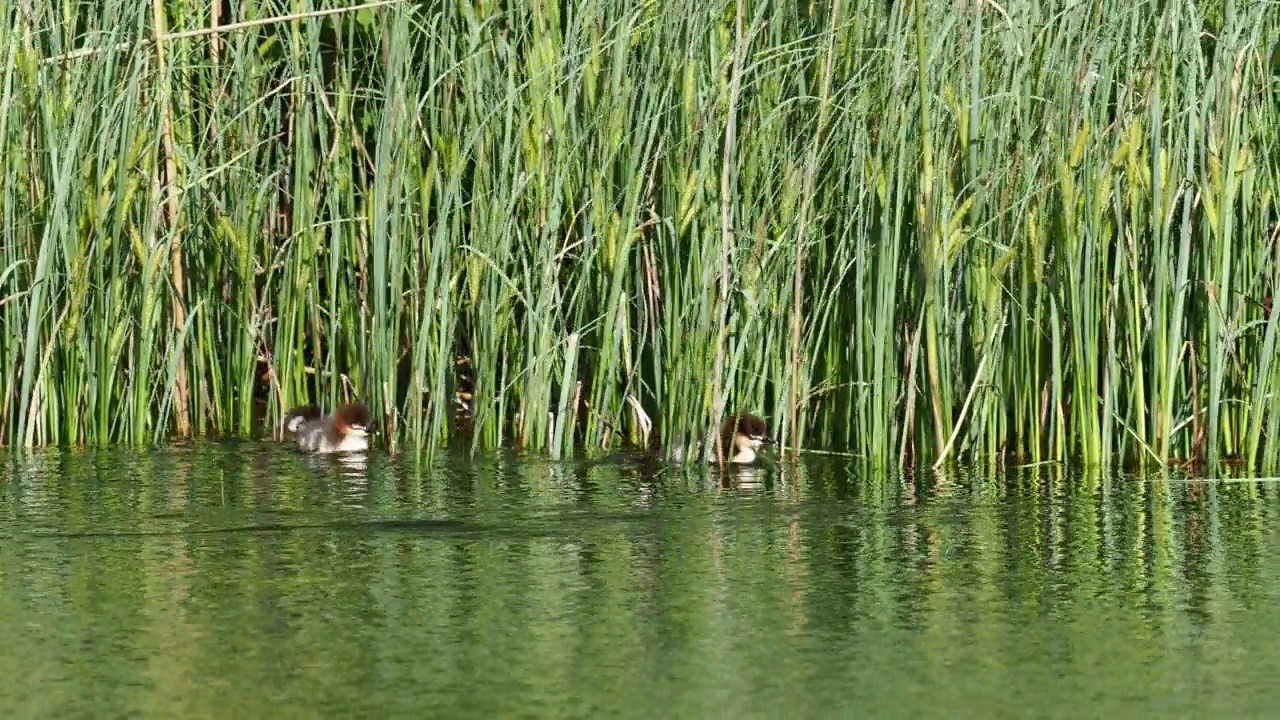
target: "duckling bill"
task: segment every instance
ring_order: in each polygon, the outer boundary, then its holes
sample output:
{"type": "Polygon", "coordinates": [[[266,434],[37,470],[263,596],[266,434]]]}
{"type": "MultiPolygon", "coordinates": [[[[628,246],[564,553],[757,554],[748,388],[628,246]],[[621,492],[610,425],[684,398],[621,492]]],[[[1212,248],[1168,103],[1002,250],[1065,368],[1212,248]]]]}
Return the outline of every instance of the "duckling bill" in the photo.
{"type": "Polygon", "coordinates": [[[286,413],[282,421],[287,436],[293,439],[300,449],[308,452],[323,453],[366,451],[369,445],[368,434],[370,414],[366,404],[346,404],[337,408],[331,415],[325,416],[317,405],[306,405],[293,408],[286,413]]]}

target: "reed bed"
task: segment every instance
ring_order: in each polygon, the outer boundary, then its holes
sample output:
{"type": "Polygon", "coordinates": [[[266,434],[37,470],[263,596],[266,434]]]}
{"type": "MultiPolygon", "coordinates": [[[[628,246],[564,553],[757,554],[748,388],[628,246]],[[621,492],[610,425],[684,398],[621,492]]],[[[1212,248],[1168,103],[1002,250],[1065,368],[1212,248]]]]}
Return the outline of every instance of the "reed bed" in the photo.
{"type": "Polygon", "coordinates": [[[1009,459],[1102,465],[1234,459],[1274,471],[1280,450],[1275,284],[1280,273],[1280,10],[1266,1],[997,3],[981,0],[660,3],[619,0],[417,3],[74,1],[50,4],[0,3],[0,437],[7,444],[150,442],[183,435],[255,433],[293,403],[360,398],[371,405],[391,447],[430,453],[453,441],[475,450],[508,445],[559,457],[634,443],[668,443],[707,431],[725,411],[765,415],[784,447],[848,451],[877,466],[1009,459]],[[471,397],[468,418],[454,409],[460,388],[471,397]]]}

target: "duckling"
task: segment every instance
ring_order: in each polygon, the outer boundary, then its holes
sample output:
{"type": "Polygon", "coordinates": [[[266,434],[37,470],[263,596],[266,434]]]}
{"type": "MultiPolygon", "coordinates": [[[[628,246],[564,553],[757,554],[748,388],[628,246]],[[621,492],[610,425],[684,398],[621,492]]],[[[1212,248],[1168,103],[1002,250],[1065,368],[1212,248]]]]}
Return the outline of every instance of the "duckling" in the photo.
{"type": "Polygon", "coordinates": [[[369,449],[368,430],[370,414],[366,404],[347,404],[338,407],[332,415],[325,417],[316,405],[308,405],[294,408],[286,413],[283,423],[287,432],[293,435],[298,446],[304,451],[320,453],[363,451],[369,449]]]}
{"type": "MultiPolygon", "coordinates": [[[[768,423],[756,416],[748,413],[727,417],[721,426],[720,437],[727,461],[732,464],[745,465],[754,463],[757,459],[760,448],[773,442],[769,435],[768,423]]],[[[702,443],[695,439],[687,448],[678,442],[670,449],[668,456],[673,462],[680,463],[697,457],[702,448],[702,443]]],[[[708,462],[716,462],[716,456],[712,451],[708,457],[708,462]]]]}
{"type": "Polygon", "coordinates": [[[284,440],[296,441],[298,432],[304,423],[316,422],[323,418],[323,412],[315,403],[291,408],[283,417],[279,427],[284,440]]]}
{"type": "Polygon", "coordinates": [[[771,443],[768,426],[763,419],[748,413],[728,417],[721,428],[721,442],[726,454],[733,452],[728,461],[736,464],[752,464],[756,459],[758,450],[765,445],[771,443]]]}

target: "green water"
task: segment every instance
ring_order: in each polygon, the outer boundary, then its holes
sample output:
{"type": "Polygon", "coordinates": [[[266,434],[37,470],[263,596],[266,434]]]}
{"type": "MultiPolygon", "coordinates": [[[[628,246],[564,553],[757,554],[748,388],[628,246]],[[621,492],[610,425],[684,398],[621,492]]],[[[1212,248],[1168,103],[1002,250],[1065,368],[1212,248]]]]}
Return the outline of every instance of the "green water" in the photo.
{"type": "Polygon", "coordinates": [[[708,475],[657,473],[624,463],[554,463],[508,455],[416,466],[409,459],[373,455],[364,467],[304,457],[266,443],[202,443],[157,451],[51,451],[0,462],[0,717],[1064,717],[1261,717],[1275,714],[1280,698],[1280,483],[1191,483],[1132,478],[1093,480],[1044,473],[888,481],[827,460],[743,477],[725,487],[708,475]]]}

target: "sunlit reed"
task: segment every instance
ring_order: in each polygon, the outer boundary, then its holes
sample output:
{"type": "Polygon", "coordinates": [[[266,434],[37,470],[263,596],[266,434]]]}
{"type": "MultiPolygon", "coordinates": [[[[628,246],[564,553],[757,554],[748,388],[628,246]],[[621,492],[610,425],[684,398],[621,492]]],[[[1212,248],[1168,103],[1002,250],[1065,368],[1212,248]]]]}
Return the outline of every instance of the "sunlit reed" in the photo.
{"type": "Polygon", "coordinates": [[[1275,286],[1280,267],[1280,14],[1270,2],[1032,4],[967,1],[704,4],[579,0],[563,3],[377,3],[344,12],[341,3],[104,2],[0,5],[0,172],[0,436],[6,444],[149,442],[183,432],[248,434],[292,404],[357,397],[370,404],[391,447],[430,451],[452,441],[477,450],[506,444],[558,456],[640,442],[649,426],[659,443],[705,434],[725,411],[765,415],[783,445],[845,450],[878,465],[1002,459],[1112,464],[1238,457],[1259,468],[1276,468],[1280,444],[1275,286]],[[469,367],[470,417],[459,417],[454,402],[461,366],[469,367]]]}

